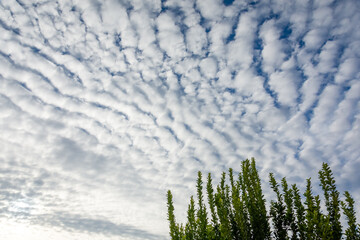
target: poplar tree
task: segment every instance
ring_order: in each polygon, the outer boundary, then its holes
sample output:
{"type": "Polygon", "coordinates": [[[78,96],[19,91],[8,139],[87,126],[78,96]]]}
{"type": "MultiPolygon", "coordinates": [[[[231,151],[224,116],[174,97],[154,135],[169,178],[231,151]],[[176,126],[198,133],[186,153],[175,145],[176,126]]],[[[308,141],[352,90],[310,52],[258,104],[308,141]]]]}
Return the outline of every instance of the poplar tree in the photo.
{"type": "Polygon", "coordinates": [[[348,191],[345,191],[344,195],[346,200],[342,202],[342,208],[347,221],[348,227],[345,231],[345,235],[347,240],[360,240],[360,225],[357,225],[356,220],[356,213],[354,209],[354,200],[348,191]]]}
{"type": "Polygon", "coordinates": [[[216,211],[215,199],[213,185],[212,187],[212,182],[211,173],[208,174],[207,183],[207,190],[208,202],[210,210],[212,226],[213,235],[212,238],[215,239],[220,239],[219,226],[218,217],[216,211]]]}
{"type": "Polygon", "coordinates": [[[307,181],[306,190],[304,194],[305,198],[306,213],[305,217],[306,221],[306,239],[316,239],[316,229],[316,211],[315,200],[312,191],[311,182],[311,178],[310,178],[305,181],[307,181]]]}
{"type": "Polygon", "coordinates": [[[193,197],[194,196],[191,196],[190,201],[188,208],[187,215],[187,219],[188,221],[185,227],[185,230],[186,240],[193,240],[197,239],[196,237],[197,229],[195,211],[195,203],[193,197]]]}
{"type": "Polygon", "coordinates": [[[180,231],[179,227],[176,223],[174,211],[173,200],[172,201],[173,197],[172,194],[170,190],[168,190],[167,195],[167,200],[168,214],[168,218],[170,230],[170,235],[172,240],[181,240],[180,235],[180,231]]]}
{"type": "Polygon", "coordinates": [[[272,218],[273,223],[274,227],[274,234],[276,239],[281,240],[286,240],[287,238],[287,231],[285,223],[285,207],[283,201],[283,195],[280,193],[279,186],[274,177],[273,173],[269,174],[270,181],[270,185],[274,192],[275,192],[277,199],[277,201],[271,201],[270,206],[270,215],[272,218]]]}
{"type": "Polygon", "coordinates": [[[325,200],[325,205],[328,213],[327,217],[329,226],[326,226],[326,228],[330,228],[331,235],[331,239],[336,240],[340,240],[342,235],[342,229],[340,221],[340,204],[339,193],[336,188],[335,181],[331,169],[327,163],[323,163],[322,168],[319,172],[320,185],[323,189],[325,200]]]}
{"type": "Polygon", "coordinates": [[[203,197],[203,188],[202,173],[199,171],[198,173],[197,186],[198,207],[197,216],[198,227],[197,228],[197,234],[200,240],[201,239],[207,239],[207,213],[206,208],[203,197]]]}
{"type": "Polygon", "coordinates": [[[298,239],[303,240],[307,239],[306,238],[306,233],[305,214],[305,209],[302,203],[299,189],[297,188],[296,184],[293,184],[292,186],[294,202],[294,207],[296,214],[296,220],[298,232],[298,239]]]}
{"type": "Polygon", "coordinates": [[[247,205],[248,199],[248,195],[246,191],[246,186],[244,183],[243,176],[241,172],[240,171],[238,178],[238,182],[239,188],[241,192],[241,198],[240,205],[242,209],[243,221],[244,221],[242,224],[243,227],[241,228],[243,239],[251,239],[252,231],[250,223],[249,211],[247,205]]]}
{"type": "Polygon", "coordinates": [[[321,212],[320,202],[320,198],[319,195],[313,196],[312,188],[311,183],[311,178],[309,178],[308,180],[307,178],[307,183],[306,190],[304,194],[305,198],[306,214],[305,216],[306,220],[306,239],[329,239],[325,236],[329,233],[323,230],[326,229],[326,228],[328,224],[323,224],[326,223],[326,219],[321,212]]]}
{"type": "Polygon", "coordinates": [[[245,203],[248,210],[251,229],[251,239],[258,240],[270,239],[270,228],[267,215],[264,196],[263,196],[261,187],[261,183],[256,167],[254,158],[252,158],[251,161],[247,159],[242,162],[242,175],[245,193],[245,203]]]}
{"type": "Polygon", "coordinates": [[[314,196],[310,177],[306,182],[306,189],[304,193],[304,204],[301,197],[300,192],[296,185],[289,186],[285,177],[281,179],[281,185],[276,181],[273,174],[269,174],[271,187],[276,195],[276,200],[270,201],[270,216],[268,216],[265,205],[265,200],[262,192],[260,179],[256,168],[254,159],[246,160],[241,162],[241,170],[235,182],[233,170],[229,168],[229,180],[230,184],[226,184],[226,173],[223,172],[215,193],[212,183],[211,174],[208,174],[206,189],[211,221],[208,221],[208,214],[206,208],[203,191],[202,173],[199,171],[196,185],[197,191],[197,206],[192,195],[187,212],[187,223],[184,225],[176,223],[174,212],[173,199],[170,189],[167,193],[167,201],[170,236],[172,240],[264,240],[271,239],[272,234],[276,239],[287,240],[326,240],[341,239],[342,234],[340,221],[341,207],[346,218],[348,226],[344,234],[347,240],[360,240],[359,226],[356,222],[356,215],[354,207],[354,201],[348,191],[344,193],[345,201],[340,201],[339,193],[336,189],[334,178],[328,164],[323,164],[319,173],[320,185],[323,191],[326,214],[321,211],[321,203],[319,195],[314,196]],[[271,217],[274,227],[271,233],[268,218],[271,217]]]}
{"type": "Polygon", "coordinates": [[[292,233],[291,240],[296,240],[298,239],[297,234],[298,236],[298,227],[295,220],[294,205],[294,196],[293,191],[290,187],[289,189],[285,176],[283,179],[282,177],[281,183],[283,191],[284,201],[286,206],[285,219],[285,225],[288,231],[290,230],[292,233]]]}
{"type": "Polygon", "coordinates": [[[220,183],[217,187],[217,191],[215,195],[215,202],[220,222],[220,235],[221,239],[228,240],[230,240],[232,235],[231,234],[231,222],[229,204],[229,200],[227,197],[226,189],[225,184],[225,177],[226,175],[223,171],[222,176],[220,183]]]}
{"type": "Polygon", "coordinates": [[[247,231],[247,220],[245,216],[245,211],[243,202],[240,196],[241,189],[240,186],[241,185],[239,181],[235,182],[233,174],[233,170],[231,167],[229,170],[229,174],[231,189],[231,198],[233,209],[234,219],[234,223],[233,230],[235,239],[248,239],[249,235],[247,231]]]}

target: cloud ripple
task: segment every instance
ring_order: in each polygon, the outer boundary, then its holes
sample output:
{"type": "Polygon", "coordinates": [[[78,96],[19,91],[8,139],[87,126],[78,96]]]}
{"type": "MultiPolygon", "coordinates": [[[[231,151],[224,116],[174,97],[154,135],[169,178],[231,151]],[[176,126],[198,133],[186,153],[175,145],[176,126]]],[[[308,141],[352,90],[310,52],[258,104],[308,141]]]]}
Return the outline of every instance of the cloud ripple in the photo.
{"type": "Polygon", "coordinates": [[[1,186],[0,219],[9,229],[3,239],[16,233],[9,222],[23,226],[36,237],[58,228],[58,233],[75,232],[71,239],[76,239],[75,233],[86,234],[88,239],[111,239],[116,236],[125,239],[160,239],[167,235],[165,192],[168,188],[174,189],[177,210],[184,212],[186,200],[193,191],[195,172],[200,170],[218,173],[229,167],[239,168],[240,159],[255,156],[265,180],[270,170],[280,177],[286,175],[294,182],[316,175],[315,169],[319,169],[322,161],[329,162],[333,169],[341,189],[351,189],[360,202],[357,168],[359,164],[360,110],[359,56],[360,52],[358,1],[236,1],[226,5],[219,1],[69,1],[35,1],[31,3],[7,0],[0,2],[0,138],[1,186]]]}

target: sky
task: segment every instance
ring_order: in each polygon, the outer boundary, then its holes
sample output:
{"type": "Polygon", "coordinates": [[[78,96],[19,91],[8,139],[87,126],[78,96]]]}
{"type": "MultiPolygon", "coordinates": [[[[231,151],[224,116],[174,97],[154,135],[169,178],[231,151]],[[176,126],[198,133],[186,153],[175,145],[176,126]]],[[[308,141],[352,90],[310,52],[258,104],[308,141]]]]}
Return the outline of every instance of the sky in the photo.
{"type": "Polygon", "coordinates": [[[271,196],[267,180],[270,171],[279,179],[287,175],[288,181],[304,189],[305,179],[312,177],[315,192],[318,188],[317,173],[323,162],[330,163],[340,191],[349,190],[359,204],[360,195],[360,1],[354,0],[224,0],[103,0],[30,0],[1,0],[0,6],[0,239],[58,240],[99,239],[169,239],[166,203],[166,190],[171,189],[174,196],[175,212],[179,221],[184,221],[189,197],[195,193],[196,171],[212,172],[215,184],[221,173],[229,168],[239,171],[241,160],[255,156],[265,196],[271,196]]]}

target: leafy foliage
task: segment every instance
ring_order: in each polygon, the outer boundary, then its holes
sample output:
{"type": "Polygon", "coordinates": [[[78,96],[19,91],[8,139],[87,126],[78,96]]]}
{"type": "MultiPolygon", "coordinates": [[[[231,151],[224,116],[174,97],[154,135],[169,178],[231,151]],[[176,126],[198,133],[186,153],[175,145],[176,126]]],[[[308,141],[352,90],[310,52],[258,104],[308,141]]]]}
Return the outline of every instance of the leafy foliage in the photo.
{"type": "Polygon", "coordinates": [[[168,216],[168,220],[170,224],[170,233],[171,239],[176,240],[180,240],[181,238],[180,236],[181,232],[179,227],[176,223],[176,221],[174,213],[173,199],[171,191],[169,190],[167,193],[167,198],[168,216]]]}
{"type": "Polygon", "coordinates": [[[338,240],[341,239],[342,233],[342,227],[340,221],[340,201],[339,197],[340,195],[338,191],[336,190],[335,181],[330,168],[327,163],[323,163],[322,168],[319,172],[320,185],[323,190],[325,199],[325,203],[328,214],[325,218],[326,218],[328,226],[325,226],[330,229],[330,239],[338,240]]]}
{"type": "Polygon", "coordinates": [[[225,172],[222,173],[220,182],[214,189],[211,174],[208,174],[206,186],[207,204],[204,198],[202,172],[198,172],[197,185],[197,207],[191,195],[187,213],[187,222],[184,226],[176,223],[171,191],[167,193],[168,216],[171,240],[264,240],[268,239],[291,240],[319,239],[342,239],[344,234],[347,240],[360,240],[359,226],[356,222],[356,214],[354,208],[354,201],[349,192],[344,192],[345,200],[341,202],[339,193],[336,188],[334,177],[328,164],[324,163],[319,173],[320,186],[322,187],[326,212],[322,212],[320,196],[313,194],[311,178],[306,180],[306,188],[304,194],[304,203],[297,185],[289,186],[285,177],[278,184],[273,173],[269,173],[270,185],[276,196],[276,200],[270,201],[269,214],[266,208],[266,202],[263,195],[260,180],[254,159],[246,160],[241,162],[241,171],[236,179],[233,169],[229,169],[227,181],[225,172]],[[342,209],[348,223],[348,227],[343,235],[340,218],[342,209]],[[273,227],[269,228],[271,222],[273,227]],[[207,205],[209,209],[207,213],[207,205]]]}
{"type": "Polygon", "coordinates": [[[341,202],[342,208],[346,217],[348,223],[348,227],[345,232],[346,238],[346,239],[351,240],[359,240],[360,238],[360,225],[356,225],[356,214],[354,208],[354,203],[355,203],[352,197],[348,191],[345,191],[344,195],[345,197],[345,201],[341,202]]]}

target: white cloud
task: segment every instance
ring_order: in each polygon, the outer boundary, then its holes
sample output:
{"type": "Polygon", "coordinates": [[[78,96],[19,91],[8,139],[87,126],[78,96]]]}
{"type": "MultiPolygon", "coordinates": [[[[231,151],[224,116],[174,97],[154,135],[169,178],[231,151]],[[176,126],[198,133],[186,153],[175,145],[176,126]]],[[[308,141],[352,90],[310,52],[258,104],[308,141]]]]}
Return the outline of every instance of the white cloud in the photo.
{"type": "Polygon", "coordinates": [[[204,1],[196,1],[196,4],[200,11],[202,16],[213,21],[219,20],[222,17],[224,9],[224,6],[220,0],[206,0],[204,1]]]}
{"type": "Polygon", "coordinates": [[[249,68],[253,60],[253,43],[255,35],[257,24],[254,18],[255,13],[253,10],[252,12],[241,14],[236,30],[235,40],[231,42],[226,46],[228,47],[227,52],[228,57],[227,58],[228,64],[231,70],[236,70],[239,66],[243,69],[249,68]]]}
{"type": "Polygon", "coordinates": [[[137,31],[140,35],[139,43],[138,45],[141,50],[144,50],[151,44],[156,40],[156,38],[154,30],[154,25],[153,21],[149,21],[148,19],[149,17],[147,12],[145,11],[141,11],[143,12],[134,12],[131,16],[130,18],[132,22],[136,25],[137,31]]]}
{"type": "Polygon", "coordinates": [[[204,58],[200,63],[200,68],[203,75],[208,79],[210,79],[215,78],[216,74],[218,71],[217,63],[215,59],[213,58],[204,58]]]}
{"type": "Polygon", "coordinates": [[[339,102],[340,94],[340,90],[339,86],[333,85],[328,85],[323,92],[320,97],[319,103],[318,104],[314,110],[314,116],[311,121],[311,126],[310,130],[316,133],[323,132],[324,132],[324,128],[327,128],[329,123],[332,121],[333,112],[337,107],[337,103],[339,102]]]}
{"type": "Polygon", "coordinates": [[[324,30],[317,28],[311,30],[305,35],[304,39],[306,47],[310,49],[315,49],[321,47],[321,46],[324,42],[325,35],[324,30]]]}
{"type": "Polygon", "coordinates": [[[358,71],[360,63],[358,58],[349,58],[340,64],[338,72],[335,77],[335,81],[340,84],[345,82],[346,81],[351,80],[355,78],[359,78],[360,76],[358,76],[358,71]]]}
{"type": "Polygon", "coordinates": [[[207,38],[205,30],[199,25],[194,25],[187,30],[186,35],[186,41],[188,50],[190,50],[193,54],[202,55],[205,51],[206,46],[207,48],[207,38]]]}
{"type": "MultiPolygon", "coordinates": [[[[36,1],[32,4],[10,1],[0,2],[0,119],[0,153],[3,214],[0,218],[5,230],[0,233],[0,239],[19,238],[14,231],[16,226],[35,239],[165,239],[168,233],[164,195],[167,189],[173,189],[178,219],[185,221],[188,197],[195,192],[196,171],[212,172],[218,180],[219,172],[231,167],[238,171],[240,160],[253,156],[257,158],[260,173],[266,182],[268,172],[273,171],[280,177],[291,175],[291,182],[301,184],[304,178],[316,176],[316,171],[324,161],[331,163],[340,188],[353,190],[356,201],[360,200],[355,169],[359,164],[359,70],[359,15],[356,9],[357,1],[295,1],[258,2],[254,6],[239,0],[226,7],[221,1],[107,1],[64,1],[56,2],[36,1]],[[26,226],[16,218],[28,221],[26,226]]],[[[270,186],[263,184],[266,193],[270,186]]]]}
{"type": "MultiPolygon", "coordinates": [[[[312,24],[316,27],[318,28],[327,27],[331,24],[333,23],[333,13],[332,15],[333,10],[330,7],[326,6],[318,6],[318,8],[313,11],[313,20],[312,24]]],[[[325,2],[326,1],[322,2],[325,3],[325,2]]]]}
{"type": "Polygon", "coordinates": [[[134,10],[144,9],[148,9],[150,12],[154,12],[156,13],[160,12],[161,8],[161,0],[135,0],[134,2],[130,1],[131,4],[134,8],[134,10]]]}
{"type": "Polygon", "coordinates": [[[260,35],[261,39],[262,38],[264,46],[262,52],[262,56],[264,64],[264,70],[269,73],[273,72],[280,67],[283,62],[285,57],[284,48],[283,44],[279,38],[279,31],[275,25],[274,20],[270,20],[266,22],[261,26],[260,35]]]}
{"type": "Polygon", "coordinates": [[[171,17],[171,16],[165,13],[161,13],[159,17],[157,19],[157,25],[159,29],[159,34],[158,34],[160,45],[161,48],[165,51],[168,56],[175,59],[180,58],[185,56],[185,47],[183,37],[179,29],[175,24],[175,23],[171,17]]]}
{"type": "Polygon", "coordinates": [[[322,48],[321,52],[319,56],[319,62],[317,66],[317,69],[319,73],[329,73],[335,71],[336,63],[338,55],[338,44],[334,41],[328,41],[322,48]]]}
{"type": "Polygon", "coordinates": [[[351,87],[345,94],[345,98],[339,103],[338,107],[335,112],[335,116],[333,121],[330,126],[330,130],[339,134],[346,132],[352,129],[353,128],[352,124],[353,124],[355,120],[352,111],[358,107],[357,104],[359,101],[360,83],[357,81],[353,81],[351,87]]]}
{"type": "Polygon", "coordinates": [[[299,95],[297,90],[298,88],[297,84],[300,82],[300,77],[295,68],[294,58],[290,58],[288,61],[284,62],[282,66],[282,70],[274,72],[270,75],[269,82],[270,88],[274,90],[277,95],[277,99],[280,103],[284,105],[295,106],[297,103],[297,99],[299,95]]]}
{"type": "Polygon", "coordinates": [[[213,25],[209,33],[209,41],[210,47],[209,45],[210,50],[217,58],[221,58],[226,52],[225,46],[224,43],[227,37],[230,35],[231,31],[231,26],[230,24],[225,22],[220,22],[222,23],[217,23],[213,25]]]}

